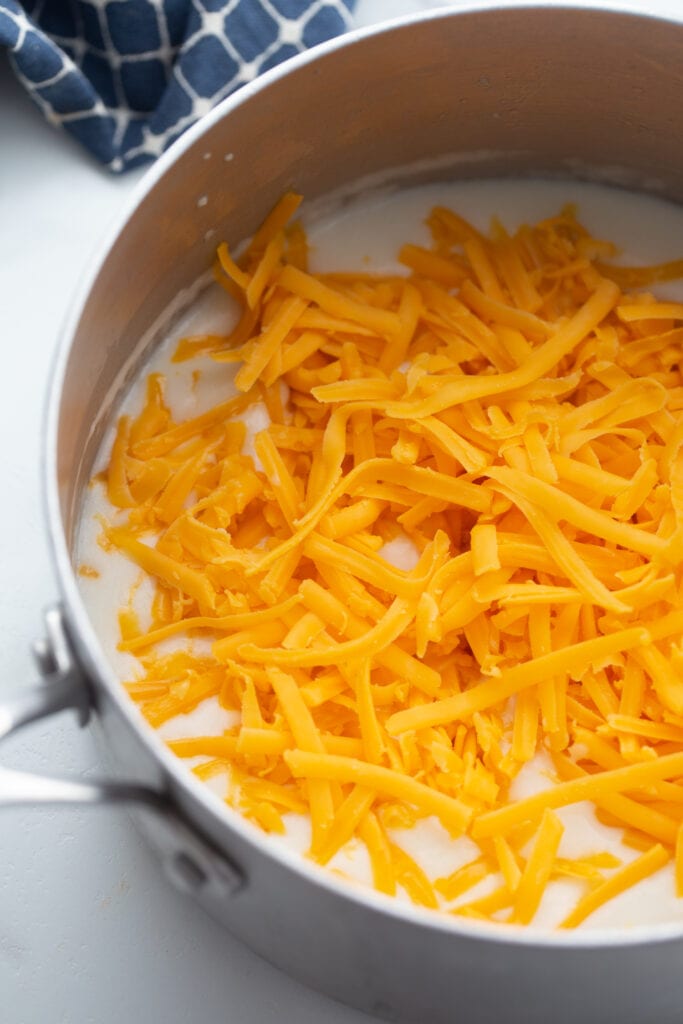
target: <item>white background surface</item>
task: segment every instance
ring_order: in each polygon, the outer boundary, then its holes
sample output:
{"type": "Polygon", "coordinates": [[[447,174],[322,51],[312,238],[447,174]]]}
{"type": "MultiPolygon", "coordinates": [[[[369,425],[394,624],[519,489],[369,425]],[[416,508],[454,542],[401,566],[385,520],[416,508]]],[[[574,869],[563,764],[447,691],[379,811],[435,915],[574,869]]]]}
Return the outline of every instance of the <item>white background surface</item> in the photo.
{"type": "MultiPolygon", "coordinates": [[[[330,1002],[294,983],[247,951],[168,885],[122,811],[27,810],[3,811],[0,820],[0,1024],[141,1024],[145,1022],[220,1024],[360,1024],[371,1019],[330,1002]]],[[[56,599],[57,589],[49,557],[43,516],[40,467],[43,406],[58,328],[83,269],[140,173],[116,179],[97,168],[72,142],[46,125],[16,83],[0,54],[0,452],[3,485],[0,491],[0,697],[37,676],[28,649],[42,631],[41,610],[56,599]]],[[[35,726],[2,748],[2,762],[27,770],[82,775],[98,772],[98,758],[88,731],[79,731],[69,716],[35,726]]],[[[360,26],[435,5],[433,0],[360,0],[356,20],[360,26]]],[[[677,0],[650,0],[649,10],[681,16],[677,0]]],[[[633,2],[613,3],[608,6],[643,7],[633,2]]]]}

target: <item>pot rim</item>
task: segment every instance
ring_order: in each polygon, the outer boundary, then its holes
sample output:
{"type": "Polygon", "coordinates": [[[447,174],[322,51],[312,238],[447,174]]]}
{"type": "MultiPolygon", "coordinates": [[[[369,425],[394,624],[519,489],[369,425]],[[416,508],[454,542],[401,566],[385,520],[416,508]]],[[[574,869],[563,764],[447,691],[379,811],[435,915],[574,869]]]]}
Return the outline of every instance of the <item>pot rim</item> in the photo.
{"type": "Polygon", "coordinates": [[[104,653],[89,618],[77,584],[61,515],[57,469],[57,445],[61,400],[72,340],[92,288],[122,231],[152,189],[184,152],[197,143],[213,126],[262,91],[305,66],[325,59],[328,55],[372,37],[391,34],[424,22],[456,19],[474,15],[494,18],[498,12],[542,10],[575,14],[579,19],[593,14],[683,26],[683,7],[679,15],[665,15],[608,1],[604,5],[588,0],[565,0],[560,4],[543,0],[491,4],[483,0],[469,0],[463,6],[432,9],[356,29],[311,48],[273,68],[231,94],[178,138],[155,162],[136,185],[98,247],[98,255],[73,297],[59,335],[52,368],[43,425],[43,500],[47,519],[51,553],[60,591],[74,635],[74,643],[88,670],[88,677],[95,687],[104,689],[125,722],[151,752],[166,777],[170,777],[189,802],[196,802],[218,823],[229,826],[246,843],[314,885],[400,921],[479,942],[526,947],[586,950],[656,944],[683,939],[683,923],[670,922],[615,928],[564,931],[538,930],[523,926],[467,919],[405,903],[371,889],[343,880],[283,845],[270,843],[267,835],[222,801],[173,754],[127,696],[104,653]]]}

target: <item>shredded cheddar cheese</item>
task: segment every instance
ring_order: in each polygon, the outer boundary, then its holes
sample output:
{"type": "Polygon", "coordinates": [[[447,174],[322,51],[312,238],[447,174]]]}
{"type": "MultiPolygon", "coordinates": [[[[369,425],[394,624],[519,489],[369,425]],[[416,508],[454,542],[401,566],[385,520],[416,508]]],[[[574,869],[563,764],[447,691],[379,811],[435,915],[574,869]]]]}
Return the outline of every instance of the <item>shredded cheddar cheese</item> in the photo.
{"type": "Polygon", "coordinates": [[[497,223],[487,238],[454,212],[437,206],[428,217],[432,248],[406,243],[398,253],[408,275],[316,274],[308,270],[306,232],[292,220],[301,198],[288,193],[268,217],[240,259],[218,246],[215,277],[242,305],[233,334],[182,339],[175,360],[202,357],[235,364],[238,395],[185,422],[175,422],[165,401],[163,377],[152,374],[139,416],[120,418],[106,476],[108,499],[120,512],[101,540],[137,564],[155,585],[144,629],[130,606],[120,614],[121,648],[139,658],[141,673],[127,688],[155,727],[214,696],[239,722],[220,735],[170,741],[178,757],[201,757],[200,778],[228,770],[228,802],[266,831],[283,833],[287,813],[308,814],[312,825],[311,858],[327,865],[350,840],[365,844],[375,888],[393,896],[399,887],[418,904],[468,917],[530,924],[552,879],[569,877],[584,892],[560,926],[574,927],[614,896],[674,860],[677,895],[683,893],[683,385],[680,367],[683,305],[625,291],[683,273],[682,261],[650,268],[614,268],[609,244],[595,242],[570,209],[511,236],[497,223]],[[432,881],[392,832],[434,815],[454,838],[466,833],[481,853],[448,876],[432,881]],[[626,863],[602,850],[574,860],[561,856],[561,807],[589,800],[603,823],[622,831],[626,863]],[[555,778],[531,797],[510,799],[514,778],[540,751],[551,757],[555,778]],[[239,415],[263,402],[271,423],[252,440],[259,463],[243,453],[245,430],[239,415]],[[412,568],[396,567],[387,553],[395,542],[416,552],[412,568]],[[191,642],[196,635],[210,641],[198,654],[191,642]],[[493,878],[496,887],[479,896],[476,887],[493,878]]]}

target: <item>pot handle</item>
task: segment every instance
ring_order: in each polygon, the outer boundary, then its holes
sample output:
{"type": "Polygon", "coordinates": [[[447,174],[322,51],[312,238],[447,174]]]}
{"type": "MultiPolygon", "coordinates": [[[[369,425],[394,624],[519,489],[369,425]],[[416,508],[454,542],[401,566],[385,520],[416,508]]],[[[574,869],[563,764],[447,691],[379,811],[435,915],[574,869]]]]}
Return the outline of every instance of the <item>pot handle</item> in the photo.
{"type": "MultiPolygon", "coordinates": [[[[126,805],[144,813],[144,830],[152,845],[162,857],[163,866],[176,887],[194,894],[201,890],[203,896],[222,898],[235,892],[243,883],[243,873],[207,841],[182,821],[167,795],[160,791],[138,783],[105,779],[84,782],[37,775],[8,769],[0,765],[0,810],[23,805],[61,804],[126,805]]],[[[36,644],[34,649],[44,680],[0,699],[0,743],[28,724],[67,709],[76,709],[80,725],[86,724],[90,716],[91,706],[87,683],[72,652],[66,632],[61,608],[55,607],[46,612],[46,639],[36,644]]]]}

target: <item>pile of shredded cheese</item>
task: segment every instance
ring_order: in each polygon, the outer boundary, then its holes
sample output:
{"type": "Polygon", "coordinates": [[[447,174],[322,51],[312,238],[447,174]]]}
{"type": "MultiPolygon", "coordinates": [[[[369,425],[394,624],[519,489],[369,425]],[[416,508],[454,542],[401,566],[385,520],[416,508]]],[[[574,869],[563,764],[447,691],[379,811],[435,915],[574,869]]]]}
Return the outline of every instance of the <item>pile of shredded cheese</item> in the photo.
{"type": "Polygon", "coordinates": [[[683,379],[680,368],[683,306],[658,300],[644,288],[682,273],[679,263],[637,270],[609,265],[614,248],[591,237],[571,209],[511,236],[495,221],[487,238],[448,208],[430,213],[431,249],[406,244],[399,254],[407,276],[308,273],[306,235],[293,218],[301,198],[288,193],[271,213],[237,262],[223,243],[218,249],[215,277],[242,304],[240,321],[229,337],[205,336],[181,341],[176,360],[198,355],[238,364],[235,381],[239,395],[192,419],[174,423],[159,374],[150,376],[141,413],[120,419],[106,476],[109,501],[126,515],[103,529],[102,544],[123,553],[156,581],[149,628],[142,628],[132,604],[120,612],[121,648],[138,656],[142,674],[127,689],[156,727],[213,696],[240,718],[225,734],[172,741],[179,757],[204,756],[200,777],[229,769],[231,805],[268,832],[281,833],[288,813],[308,814],[312,825],[311,858],[326,865],[352,837],[366,845],[377,890],[394,895],[400,886],[416,903],[461,915],[526,924],[532,921],[551,878],[579,878],[584,892],[561,926],[573,928],[607,901],[675,858],[677,893],[683,895],[683,379]],[[387,832],[433,814],[455,838],[466,833],[478,846],[479,856],[449,876],[433,881],[387,832]],[[563,827],[555,810],[586,799],[639,855],[625,863],[604,851],[572,861],[557,855],[563,827]],[[515,802],[507,795],[518,772],[542,749],[552,757],[554,785],[515,802]],[[253,440],[257,461],[242,453],[246,429],[239,417],[256,402],[265,403],[272,423],[253,440]],[[419,556],[413,569],[396,568],[385,554],[391,542],[411,544],[419,556]],[[502,883],[487,897],[469,901],[462,896],[493,872],[502,883]],[[169,638],[207,637],[203,647],[168,645],[169,638]]]}

